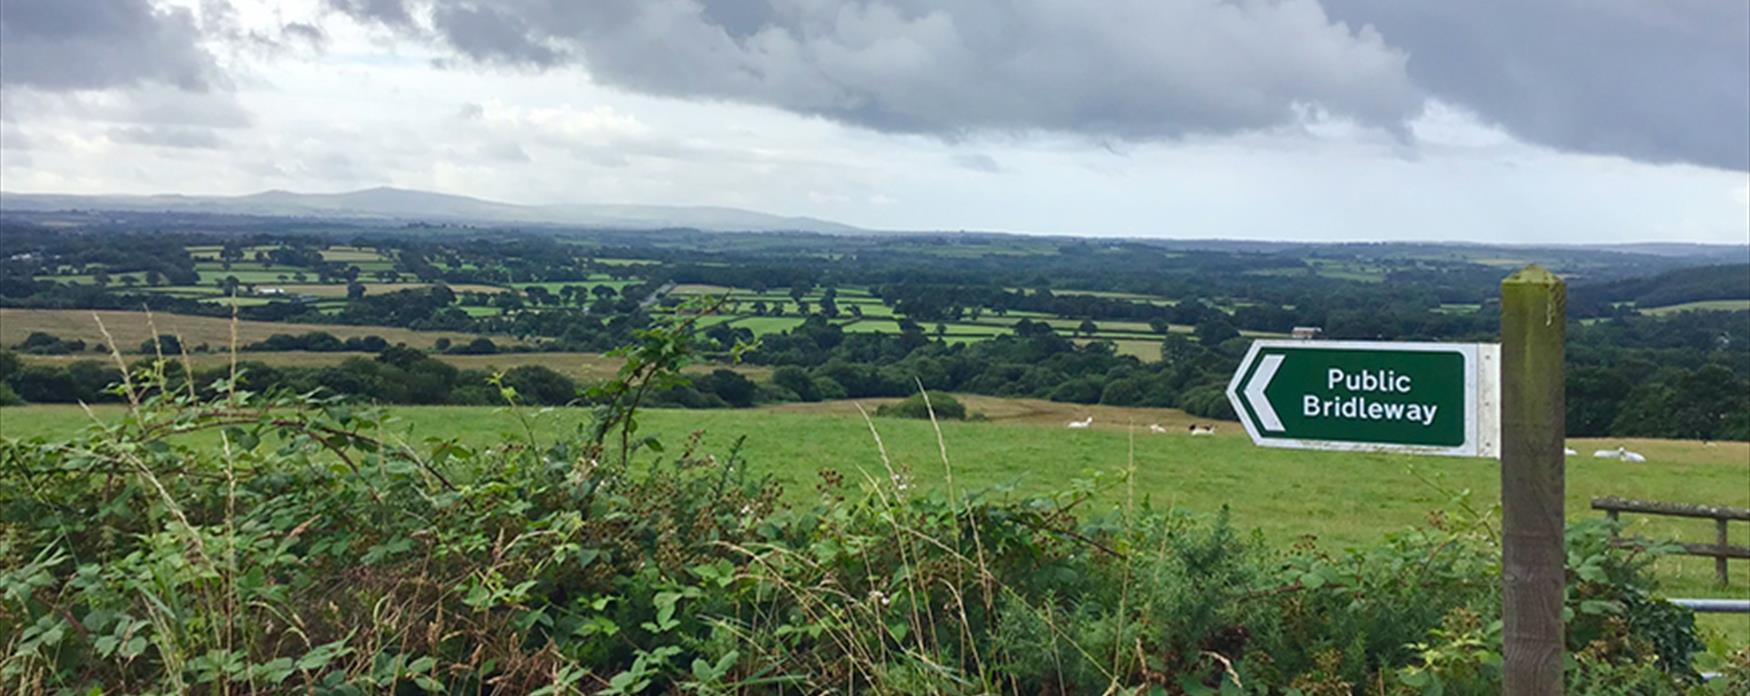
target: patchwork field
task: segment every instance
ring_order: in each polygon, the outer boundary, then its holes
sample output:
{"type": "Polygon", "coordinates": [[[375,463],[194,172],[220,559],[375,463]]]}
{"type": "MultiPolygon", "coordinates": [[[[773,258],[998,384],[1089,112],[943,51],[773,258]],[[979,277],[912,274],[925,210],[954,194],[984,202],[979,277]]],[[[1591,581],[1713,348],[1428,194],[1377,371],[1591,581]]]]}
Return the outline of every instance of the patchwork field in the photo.
{"type": "MultiPolygon", "coordinates": [[[[1151,361],[1159,359],[1161,335],[1144,321],[1096,321],[1096,331],[1090,335],[1079,334],[1082,319],[1015,310],[1000,314],[987,308],[979,311],[976,317],[969,313],[958,322],[919,321],[926,334],[936,337],[938,324],[944,329],[939,335],[950,344],[962,344],[1010,334],[1013,326],[1024,319],[1045,323],[1061,334],[1077,336],[1078,344],[1097,339],[1112,341],[1120,354],[1151,361]]],[[[684,284],[672,288],[673,297],[719,296],[725,298],[722,317],[703,320],[704,326],[726,323],[751,330],[757,335],[785,331],[801,324],[806,315],[787,289],[761,291],[720,285],[684,284]],[[765,314],[756,313],[754,303],[760,303],[765,314]]],[[[832,320],[849,333],[899,333],[901,316],[864,288],[838,287],[836,301],[840,313],[832,320]]],[[[1054,294],[1102,297],[1171,306],[1176,302],[1168,298],[1130,293],[1054,289],[1054,294]]],[[[800,296],[811,312],[816,312],[825,295],[819,289],[800,296]]],[[[1241,334],[1250,337],[1279,337],[1283,334],[1242,330],[1241,334]]],[[[1184,325],[1169,325],[1169,333],[1191,333],[1195,327],[1184,325]]]]}
{"type": "MultiPolygon", "coordinates": [[[[213,317],[106,310],[55,310],[0,308],[0,344],[9,346],[20,342],[33,331],[46,332],[65,339],[79,339],[93,345],[107,343],[97,321],[109,331],[124,352],[132,351],[153,335],[153,326],[160,335],[178,335],[190,348],[204,343],[216,349],[229,345],[232,321],[226,318],[213,317]]],[[[262,340],[274,334],[297,334],[315,331],[325,331],[341,339],[377,335],[390,342],[425,348],[441,337],[457,341],[473,340],[474,335],[452,332],[426,332],[390,327],[238,321],[236,328],[239,344],[245,344],[262,340]]],[[[506,344],[517,343],[508,337],[494,337],[495,342],[506,344]]]]}
{"type": "MultiPolygon", "coordinates": [[[[613,375],[622,364],[622,360],[595,353],[552,352],[548,353],[507,353],[488,355],[462,355],[436,354],[433,358],[465,370],[495,371],[530,365],[547,367],[582,382],[598,381],[613,375]]],[[[362,352],[253,351],[239,353],[239,360],[260,362],[274,367],[318,367],[331,366],[352,358],[374,359],[375,354],[362,352]]],[[[712,363],[695,365],[688,368],[689,373],[702,373],[725,367],[757,380],[768,380],[772,371],[769,367],[742,365],[722,365],[712,363]]],[[[26,364],[64,364],[82,360],[110,360],[107,356],[84,353],[71,355],[19,355],[26,364]]],[[[197,369],[230,364],[229,353],[192,353],[188,359],[197,369]]]]}
{"type": "Polygon", "coordinates": [[[1750,310],[1750,300],[1709,300],[1657,307],[1643,308],[1639,310],[1644,314],[1661,315],[1687,311],[1745,311],[1750,310]]]}

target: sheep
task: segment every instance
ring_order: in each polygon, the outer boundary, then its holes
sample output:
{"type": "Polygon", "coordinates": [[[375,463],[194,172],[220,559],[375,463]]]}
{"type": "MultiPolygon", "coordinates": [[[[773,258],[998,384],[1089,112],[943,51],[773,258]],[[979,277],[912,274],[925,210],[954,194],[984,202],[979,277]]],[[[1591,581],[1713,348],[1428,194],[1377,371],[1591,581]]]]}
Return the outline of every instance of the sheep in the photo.
{"type": "Polygon", "coordinates": [[[1578,455],[1578,452],[1572,448],[1564,448],[1564,456],[1574,456],[1578,455]]]}
{"type": "Polygon", "coordinates": [[[1090,428],[1094,420],[1092,416],[1090,416],[1085,419],[1080,421],[1073,421],[1067,424],[1067,427],[1071,429],[1085,429],[1090,428]]]}
{"type": "Polygon", "coordinates": [[[1214,435],[1216,430],[1215,426],[1205,426],[1194,424],[1189,427],[1190,434],[1194,436],[1210,436],[1214,435]]]}
{"type": "Polygon", "coordinates": [[[1150,424],[1149,427],[1150,432],[1158,434],[1164,434],[1168,432],[1168,429],[1158,424],[1150,424]]]}
{"type": "Polygon", "coordinates": [[[1643,463],[1647,461],[1643,454],[1627,450],[1620,446],[1613,450],[1598,450],[1592,455],[1596,458],[1609,459],[1615,459],[1635,463],[1643,463]]]}

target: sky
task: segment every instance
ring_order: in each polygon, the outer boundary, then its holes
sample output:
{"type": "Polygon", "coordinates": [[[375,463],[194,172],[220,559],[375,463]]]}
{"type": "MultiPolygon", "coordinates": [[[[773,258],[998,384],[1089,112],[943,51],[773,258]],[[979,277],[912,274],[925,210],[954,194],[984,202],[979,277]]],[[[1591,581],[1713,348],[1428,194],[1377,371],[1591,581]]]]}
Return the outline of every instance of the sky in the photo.
{"type": "Polygon", "coordinates": [[[1001,231],[1081,235],[1336,241],[1409,240],[1530,243],[1701,242],[1750,244],[1750,3],[1733,0],[1103,0],[496,0],[0,0],[0,186],[9,192],[244,194],[273,188],[319,193],[392,185],[514,202],[719,205],[818,217],[872,229],[1001,231]]]}

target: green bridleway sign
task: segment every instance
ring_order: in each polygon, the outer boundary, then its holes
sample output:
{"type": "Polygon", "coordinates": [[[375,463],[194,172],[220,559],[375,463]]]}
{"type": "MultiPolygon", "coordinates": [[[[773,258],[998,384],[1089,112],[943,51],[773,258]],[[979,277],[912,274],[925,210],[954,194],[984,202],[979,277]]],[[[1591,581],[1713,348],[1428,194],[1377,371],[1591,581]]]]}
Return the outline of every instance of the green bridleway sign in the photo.
{"type": "Polygon", "coordinates": [[[1499,347],[1491,344],[1261,340],[1254,343],[1231,381],[1226,394],[1254,443],[1263,446],[1316,449],[1395,451],[1462,456],[1498,457],[1499,425],[1498,391],[1499,347]]]}

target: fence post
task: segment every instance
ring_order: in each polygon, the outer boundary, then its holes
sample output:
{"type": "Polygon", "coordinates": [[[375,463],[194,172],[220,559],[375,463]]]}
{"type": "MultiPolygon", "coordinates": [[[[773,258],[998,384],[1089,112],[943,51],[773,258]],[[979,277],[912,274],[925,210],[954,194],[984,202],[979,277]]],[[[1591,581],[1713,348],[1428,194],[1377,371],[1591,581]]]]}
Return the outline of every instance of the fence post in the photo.
{"type": "Polygon", "coordinates": [[[1501,478],[1503,541],[1503,685],[1506,696],[1548,696],[1562,694],[1564,631],[1562,616],[1565,575],[1564,527],[1565,407],[1564,366],[1566,303],[1565,282],[1547,270],[1532,264],[1503,280],[1501,287],[1501,478]]]}
{"type": "Polygon", "coordinates": [[[1720,555],[1715,557],[1717,585],[1722,588],[1729,586],[1729,579],[1726,550],[1728,543],[1728,537],[1727,518],[1716,518],[1717,532],[1716,537],[1720,555]]]}

